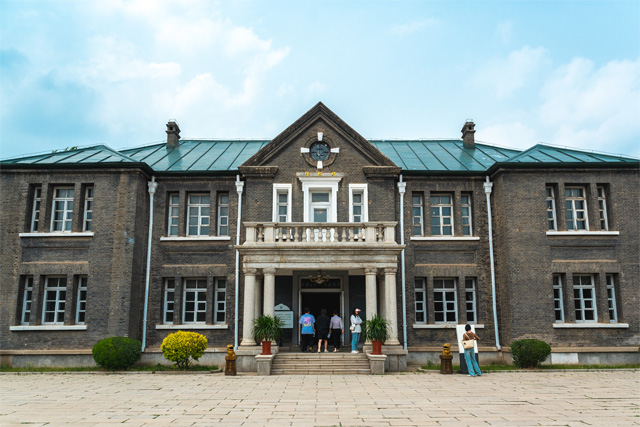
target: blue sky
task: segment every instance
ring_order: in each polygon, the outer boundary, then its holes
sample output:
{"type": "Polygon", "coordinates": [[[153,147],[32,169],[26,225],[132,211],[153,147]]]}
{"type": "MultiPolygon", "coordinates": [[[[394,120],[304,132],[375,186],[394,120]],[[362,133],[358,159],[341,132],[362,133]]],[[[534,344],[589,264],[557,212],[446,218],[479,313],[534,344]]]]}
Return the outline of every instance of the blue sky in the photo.
{"type": "Polygon", "coordinates": [[[476,140],[522,150],[539,142],[640,157],[640,2],[636,1],[269,1],[29,1],[1,0],[0,5],[0,157],[5,158],[69,147],[105,144],[116,149],[154,143],[166,139],[165,124],[170,118],[179,121],[183,138],[273,138],[320,100],[363,136],[372,139],[459,138],[463,122],[470,117],[476,122],[476,140]]]}

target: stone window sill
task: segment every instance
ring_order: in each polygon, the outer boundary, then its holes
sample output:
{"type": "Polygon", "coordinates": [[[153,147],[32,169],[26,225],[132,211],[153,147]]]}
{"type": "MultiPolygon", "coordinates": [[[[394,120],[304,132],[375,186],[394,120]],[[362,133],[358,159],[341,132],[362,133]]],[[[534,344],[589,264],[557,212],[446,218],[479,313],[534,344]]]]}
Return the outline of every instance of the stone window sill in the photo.
{"type": "Polygon", "coordinates": [[[228,324],[216,324],[212,325],[208,324],[177,324],[175,325],[156,325],[155,329],[158,330],[207,330],[224,329],[228,329],[228,324]]]}
{"type": "MultiPolygon", "coordinates": [[[[460,325],[457,324],[449,323],[444,323],[442,324],[414,324],[413,327],[415,329],[457,329],[455,328],[460,325]]],[[[481,329],[484,328],[484,324],[470,324],[473,326],[477,329],[481,329]]]]}
{"type": "Polygon", "coordinates": [[[164,236],[160,237],[160,241],[183,241],[181,242],[188,241],[230,241],[230,236],[190,236],[186,237],[172,236],[164,236]]]}
{"type": "Polygon", "coordinates": [[[75,237],[93,237],[95,232],[37,232],[33,233],[29,232],[30,233],[19,233],[19,238],[42,237],[75,237]]]}
{"type": "Polygon", "coordinates": [[[572,329],[579,328],[621,328],[619,329],[629,328],[629,323],[554,323],[552,328],[568,328],[572,329]]]}
{"type": "Polygon", "coordinates": [[[32,325],[21,325],[17,326],[11,326],[9,331],[60,331],[83,330],[87,330],[87,325],[32,325]]]}
{"type": "Polygon", "coordinates": [[[619,231],[547,231],[546,234],[548,236],[615,236],[619,235],[619,231]]]}
{"type": "Polygon", "coordinates": [[[479,237],[467,236],[458,237],[452,236],[441,237],[441,236],[434,237],[412,236],[410,238],[411,241],[479,241],[480,239],[479,237]]]}

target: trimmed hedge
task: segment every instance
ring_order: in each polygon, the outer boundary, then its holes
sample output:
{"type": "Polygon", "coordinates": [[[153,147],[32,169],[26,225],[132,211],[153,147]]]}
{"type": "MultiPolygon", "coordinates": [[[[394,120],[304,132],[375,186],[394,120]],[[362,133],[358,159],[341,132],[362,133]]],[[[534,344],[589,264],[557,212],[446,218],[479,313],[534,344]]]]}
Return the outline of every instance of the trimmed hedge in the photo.
{"type": "Polygon", "coordinates": [[[161,348],[164,358],[175,363],[179,369],[188,369],[192,359],[197,361],[204,353],[208,345],[207,340],[205,336],[194,332],[178,331],[167,336],[162,343],[161,348]]]}
{"type": "Polygon", "coordinates": [[[521,368],[534,368],[540,363],[546,360],[551,353],[551,349],[550,345],[543,341],[535,339],[524,339],[515,341],[510,346],[513,360],[515,365],[521,368]]]}
{"type": "Polygon", "coordinates": [[[140,358],[142,353],[141,348],[141,342],[131,338],[125,337],[110,337],[102,340],[95,344],[92,349],[92,354],[95,361],[98,365],[108,370],[122,370],[127,369],[135,364],[140,358]]]}

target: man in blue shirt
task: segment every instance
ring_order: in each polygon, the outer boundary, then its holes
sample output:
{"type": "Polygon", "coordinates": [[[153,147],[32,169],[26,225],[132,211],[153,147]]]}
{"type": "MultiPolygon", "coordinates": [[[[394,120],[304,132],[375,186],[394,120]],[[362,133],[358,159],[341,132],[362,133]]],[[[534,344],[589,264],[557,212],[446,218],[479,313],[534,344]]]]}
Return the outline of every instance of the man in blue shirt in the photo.
{"type": "Polygon", "coordinates": [[[312,350],[313,338],[315,331],[315,320],[314,316],[310,314],[310,309],[305,307],[304,312],[305,314],[300,317],[299,324],[302,325],[301,332],[301,351],[303,352],[312,350]]]}

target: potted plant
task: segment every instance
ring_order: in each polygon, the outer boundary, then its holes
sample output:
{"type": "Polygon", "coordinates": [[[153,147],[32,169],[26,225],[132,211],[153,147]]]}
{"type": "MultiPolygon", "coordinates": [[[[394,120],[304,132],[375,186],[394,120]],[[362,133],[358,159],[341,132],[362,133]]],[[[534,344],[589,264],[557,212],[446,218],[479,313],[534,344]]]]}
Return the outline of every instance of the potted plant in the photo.
{"type": "Polygon", "coordinates": [[[377,355],[381,355],[382,342],[387,340],[389,333],[389,321],[382,317],[376,314],[371,319],[367,320],[363,323],[363,334],[365,339],[369,339],[372,341],[373,349],[372,354],[377,355]]]}
{"type": "Polygon", "coordinates": [[[262,355],[271,355],[271,342],[275,341],[281,337],[283,324],[281,319],[279,317],[266,315],[258,316],[254,321],[254,336],[256,340],[262,344],[262,355]]]}

